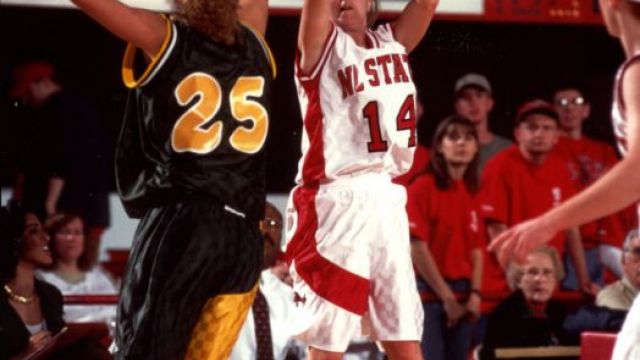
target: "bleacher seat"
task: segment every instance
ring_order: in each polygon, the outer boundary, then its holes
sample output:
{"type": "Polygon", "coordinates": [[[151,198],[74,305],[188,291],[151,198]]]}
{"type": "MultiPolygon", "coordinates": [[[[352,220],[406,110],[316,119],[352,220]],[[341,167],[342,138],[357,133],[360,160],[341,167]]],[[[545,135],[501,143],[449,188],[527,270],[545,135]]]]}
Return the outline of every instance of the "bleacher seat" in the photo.
{"type": "Polygon", "coordinates": [[[581,335],[581,360],[607,360],[611,358],[616,339],[616,334],[612,333],[592,332],[583,332],[581,335]]]}

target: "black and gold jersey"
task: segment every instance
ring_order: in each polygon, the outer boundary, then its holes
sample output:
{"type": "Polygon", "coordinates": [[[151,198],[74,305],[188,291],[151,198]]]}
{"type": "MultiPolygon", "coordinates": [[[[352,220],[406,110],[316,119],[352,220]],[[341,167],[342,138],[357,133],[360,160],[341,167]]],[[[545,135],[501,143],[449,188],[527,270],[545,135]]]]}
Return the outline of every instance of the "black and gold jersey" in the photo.
{"type": "Polygon", "coordinates": [[[259,35],[249,28],[241,25],[239,41],[231,46],[216,42],[206,35],[179,23],[167,20],[168,31],[161,50],[142,70],[139,77],[135,69],[136,57],[142,53],[130,44],[126,50],[123,62],[123,80],[131,90],[116,153],[116,180],[121,197],[129,216],[140,217],[151,207],[161,206],[169,201],[187,196],[212,196],[229,207],[254,219],[260,219],[264,208],[265,190],[265,145],[269,124],[271,85],[275,72],[275,66],[268,47],[259,35]]]}

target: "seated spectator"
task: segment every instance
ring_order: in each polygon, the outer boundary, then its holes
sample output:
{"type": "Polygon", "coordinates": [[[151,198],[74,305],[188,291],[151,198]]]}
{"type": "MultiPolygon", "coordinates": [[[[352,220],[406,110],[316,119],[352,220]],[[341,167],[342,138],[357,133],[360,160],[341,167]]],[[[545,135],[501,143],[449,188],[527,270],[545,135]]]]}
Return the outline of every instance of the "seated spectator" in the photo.
{"type": "MultiPolygon", "coordinates": [[[[61,332],[65,325],[62,315],[62,295],[54,286],[35,278],[35,270],[40,267],[50,265],[53,261],[49,247],[49,238],[36,215],[15,207],[9,209],[0,209],[0,280],[4,288],[0,295],[0,359],[21,359],[46,345],[57,333],[61,332]]],[[[107,359],[112,358],[108,352],[94,341],[87,340],[74,343],[56,352],[52,358],[57,359],[107,359]]]]}
{"type": "Polygon", "coordinates": [[[511,265],[508,275],[509,285],[517,290],[500,304],[489,317],[486,335],[480,354],[482,360],[495,359],[495,348],[501,348],[559,345],[572,343],[571,338],[563,328],[566,313],[562,305],[551,298],[560,280],[565,276],[558,253],[554,248],[544,246],[533,251],[527,256],[525,264],[521,266],[511,265]]]}
{"type": "Polygon", "coordinates": [[[267,359],[277,359],[302,358],[304,350],[291,340],[296,330],[292,326],[295,316],[295,307],[291,285],[286,269],[286,264],[277,260],[282,235],[283,219],[281,214],[273,204],[266,202],[265,211],[265,219],[260,223],[264,241],[263,264],[263,270],[258,284],[259,289],[252,307],[240,332],[229,359],[234,360],[267,359]]]}
{"type": "Polygon", "coordinates": [[[628,311],[630,308],[640,289],[640,239],[638,235],[638,230],[634,230],[626,237],[621,258],[621,262],[623,270],[623,278],[607,286],[600,291],[596,299],[596,304],[600,306],[628,311]]]}
{"type": "MultiPolygon", "coordinates": [[[[39,274],[42,279],[54,285],[65,295],[80,295],[117,294],[117,290],[104,272],[98,267],[88,268],[87,255],[85,245],[85,230],[83,221],[78,215],[62,214],[56,214],[46,222],[45,229],[51,238],[50,247],[53,258],[53,265],[50,270],[39,274]]],[[[115,306],[75,305],[64,305],[64,317],[66,322],[84,322],[107,321],[115,320],[116,311],[115,306]]]]}

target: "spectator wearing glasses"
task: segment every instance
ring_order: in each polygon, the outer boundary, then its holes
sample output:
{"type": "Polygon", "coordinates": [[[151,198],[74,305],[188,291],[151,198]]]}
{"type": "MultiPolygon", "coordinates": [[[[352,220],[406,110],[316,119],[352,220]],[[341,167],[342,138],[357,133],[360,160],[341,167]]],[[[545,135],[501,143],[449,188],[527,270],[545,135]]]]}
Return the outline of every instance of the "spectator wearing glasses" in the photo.
{"type": "MultiPolygon", "coordinates": [[[[557,88],[553,97],[555,108],[559,116],[560,124],[560,137],[555,150],[565,161],[577,190],[581,191],[598,179],[618,161],[616,154],[612,146],[588,137],[583,133],[584,123],[590,117],[591,106],[584,93],[579,86],[568,84],[557,88]]],[[[580,232],[585,252],[588,274],[593,283],[603,284],[603,267],[599,259],[598,247],[604,240],[617,247],[621,245],[617,239],[621,239],[625,235],[618,233],[614,222],[621,220],[616,218],[619,215],[613,215],[607,218],[602,218],[581,226],[580,232]],[[615,232],[610,234],[606,232],[615,232]]],[[[567,276],[563,283],[563,287],[567,289],[579,289],[580,285],[577,279],[575,268],[569,259],[565,258],[565,268],[567,272],[567,276]]]]}
{"type": "Polygon", "coordinates": [[[263,268],[259,282],[259,290],[252,307],[239,334],[238,339],[231,353],[229,360],[267,359],[286,359],[289,354],[301,354],[305,351],[296,345],[292,338],[294,331],[291,325],[297,315],[292,294],[291,281],[286,263],[279,259],[283,220],[282,215],[274,205],[268,202],[265,206],[265,216],[261,224],[261,229],[264,241],[263,268]]]}
{"type": "Polygon", "coordinates": [[[623,278],[603,288],[598,294],[596,301],[597,305],[614,309],[629,310],[640,289],[640,239],[638,235],[638,230],[632,230],[625,239],[623,249],[621,260],[623,271],[623,278]]]}
{"type": "Polygon", "coordinates": [[[480,360],[495,359],[495,349],[502,347],[523,347],[568,344],[572,342],[571,336],[563,329],[563,323],[566,317],[566,312],[562,305],[551,298],[564,274],[561,262],[557,251],[551,247],[545,246],[534,250],[527,256],[523,266],[512,263],[508,270],[509,284],[516,291],[501,303],[489,317],[486,337],[480,353],[480,360]]]}
{"type": "MultiPolygon", "coordinates": [[[[576,193],[565,163],[552,151],[558,139],[559,117],[552,105],[542,100],[533,100],[522,105],[518,110],[515,122],[514,134],[518,144],[504,150],[488,162],[483,174],[481,192],[481,211],[486,223],[487,231],[491,241],[509,227],[534,217],[558,205],[576,193]]],[[[583,292],[593,293],[593,289],[587,274],[582,245],[577,227],[556,235],[550,243],[560,254],[564,254],[565,242],[576,266],[583,292]]],[[[494,292],[507,290],[504,274],[495,257],[491,253],[487,260],[483,289],[494,292]]]]}

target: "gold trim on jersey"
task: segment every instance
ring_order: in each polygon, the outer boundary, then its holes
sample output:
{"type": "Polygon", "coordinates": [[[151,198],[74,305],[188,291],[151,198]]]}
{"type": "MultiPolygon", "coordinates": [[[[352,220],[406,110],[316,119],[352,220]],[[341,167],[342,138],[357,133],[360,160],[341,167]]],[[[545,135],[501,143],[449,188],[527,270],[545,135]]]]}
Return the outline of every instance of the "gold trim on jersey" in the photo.
{"type": "Polygon", "coordinates": [[[256,285],[247,293],[218,295],[208,300],[203,309],[199,320],[192,333],[185,360],[215,360],[228,358],[238,338],[239,333],[246,320],[247,315],[251,308],[254,299],[258,289],[258,285],[256,285]]]}
{"type": "Polygon", "coordinates": [[[149,81],[162,64],[166,54],[175,42],[175,30],[173,24],[167,17],[163,16],[166,23],[166,34],[160,49],[157,54],[154,55],[141,76],[137,80],[134,73],[134,63],[137,47],[131,43],[128,44],[123,58],[122,67],[122,75],[125,86],[131,89],[144,85],[149,81]]]}
{"type": "Polygon", "coordinates": [[[276,79],[277,73],[277,68],[275,59],[269,46],[263,36],[249,25],[243,22],[240,24],[250,30],[259,41],[260,42],[267,57],[271,66],[272,72],[272,78],[276,79]]]}

